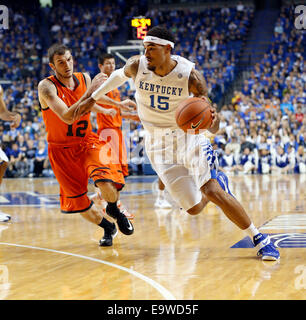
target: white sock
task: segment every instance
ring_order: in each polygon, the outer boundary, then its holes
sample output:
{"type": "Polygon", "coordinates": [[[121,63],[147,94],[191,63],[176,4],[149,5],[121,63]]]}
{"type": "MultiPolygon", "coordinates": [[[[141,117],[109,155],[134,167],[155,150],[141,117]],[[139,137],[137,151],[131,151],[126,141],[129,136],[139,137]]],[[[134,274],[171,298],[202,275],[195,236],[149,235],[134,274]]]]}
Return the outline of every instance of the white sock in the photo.
{"type": "Polygon", "coordinates": [[[255,227],[253,223],[251,223],[249,227],[245,229],[244,230],[251,239],[253,242],[253,237],[257,235],[259,233],[260,233],[256,227],[255,227]]]}

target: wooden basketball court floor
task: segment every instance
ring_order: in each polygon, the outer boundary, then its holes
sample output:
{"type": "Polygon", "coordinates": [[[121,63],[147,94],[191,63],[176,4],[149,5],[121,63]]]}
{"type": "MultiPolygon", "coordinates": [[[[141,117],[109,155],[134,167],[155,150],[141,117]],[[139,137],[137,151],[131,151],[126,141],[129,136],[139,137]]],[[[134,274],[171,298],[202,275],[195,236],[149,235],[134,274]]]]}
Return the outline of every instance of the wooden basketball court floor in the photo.
{"type": "MultiPolygon", "coordinates": [[[[135,233],[131,236],[120,234],[115,238],[113,247],[98,247],[98,241],[102,236],[102,230],[84,220],[77,214],[64,215],[59,212],[58,185],[54,179],[5,179],[1,187],[0,210],[13,216],[10,223],[0,223],[0,299],[31,299],[73,300],[104,299],[109,300],[204,299],[288,299],[301,300],[306,298],[306,228],[305,175],[257,176],[230,176],[230,185],[233,192],[242,203],[255,224],[264,233],[268,233],[280,250],[281,258],[279,262],[264,262],[259,259],[244,233],[229,221],[218,208],[211,204],[198,216],[190,216],[175,207],[170,210],[153,208],[156,197],[156,176],[129,177],[121,196],[123,202],[136,216],[134,220],[135,233]]],[[[89,193],[93,193],[93,186],[89,184],[89,193]]]]}

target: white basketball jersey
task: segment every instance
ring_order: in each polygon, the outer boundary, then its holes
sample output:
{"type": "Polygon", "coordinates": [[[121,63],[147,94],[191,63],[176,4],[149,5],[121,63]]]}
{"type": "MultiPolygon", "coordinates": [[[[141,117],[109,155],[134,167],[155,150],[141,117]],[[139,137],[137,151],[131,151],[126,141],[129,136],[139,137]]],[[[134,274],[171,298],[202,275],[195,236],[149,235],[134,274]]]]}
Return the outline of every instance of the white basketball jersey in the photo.
{"type": "Polygon", "coordinates": [[[182,57],[176,55],[170,56],[173,60],[177,61],[177,65],[170,73],[163,77],[157,75],[152,71],[147,68],[147,61],[144,55],[140,57],[140,59],[138,71],[135,80],[136,93],[135,95],[139,116],[145,129],[152,129],[152,127],[167,128],[177,128],[175,117],[175,113],[179,103],[186,99],[190,96],[188,88],[188,81],[191,70],[194,68],[194,63],[182,57]]]}

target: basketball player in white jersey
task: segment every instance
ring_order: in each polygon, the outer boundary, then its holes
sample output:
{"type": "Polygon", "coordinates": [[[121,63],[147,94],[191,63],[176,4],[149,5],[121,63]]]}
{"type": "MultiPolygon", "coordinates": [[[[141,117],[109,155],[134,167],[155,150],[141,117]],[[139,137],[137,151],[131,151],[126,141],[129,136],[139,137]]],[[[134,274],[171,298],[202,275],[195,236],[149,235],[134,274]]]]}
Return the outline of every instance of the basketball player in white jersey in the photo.
{"type": "MultiPolygon", "coordinates": [[[[4,95],[3,89],[0,84],[0,119],[2,120],[11,122],[11,126],[12,128],[16,128],[20,125],[21,118],[20,114],[19,114],[15,112],[11,112],[7,110],[5,103],[3,99],[3,93],[4,95]]],[[[8,158],[1,148],[0,149],[0,185],[1,185],[4,174],[8,165],[9,160],[8,158]]],[[[6,222],[10,220],[11,219],[10,215],[6,214],[7,213],[0,212],[0,222],[6,222]]]]}
{"type": "MultiPolygon", "coordinates": [[[[187,134],[177,127],[175,113],[179,103],[191,96],[201,97],[207,100],[207,91],[205,79],[195,68],[193,63],[181,56],[171,55],[175,44],[175,37],[165,28],[156,25],[149,31],[143,41],[145,54],[141,56],[134,56],[129,59],[124,67],[113,72],[109,79],[104,83],[92,94],[92,98],[96,101],[112,89],[120,86],[130,78],[134,80],[136,91],[135,95],[139,116],[146,132],[146,151],[153,167],[171,195],[189,214],[194,215],[200,213],[207,203],[211,201],[221,208],[227,217],[241,229],[249,235],[263,260],[278,260],[279,252],[274,246],[269,237],[260,233],[251,221],[241,204],[232,196],[228,188],[228,180],[225,174],[217,171],[216,157],[209,140],[202,134],[187,134]]],[[[219,117],[216,110],[212,108],[213,122],[208,130],[214,134],[219,130],[219,117]]],[[[78,117],[89,110],[79,108],[76,112],[78,117]]]]}

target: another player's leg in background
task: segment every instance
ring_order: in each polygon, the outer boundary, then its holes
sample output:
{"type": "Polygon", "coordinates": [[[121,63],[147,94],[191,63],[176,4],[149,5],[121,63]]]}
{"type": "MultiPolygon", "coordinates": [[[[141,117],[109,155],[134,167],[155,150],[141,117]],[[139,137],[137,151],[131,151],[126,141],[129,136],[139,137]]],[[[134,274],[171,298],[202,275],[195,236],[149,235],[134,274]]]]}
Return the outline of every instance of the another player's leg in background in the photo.
{"type": "Polygon", "coordinates": [[[103,210],[105,206],[106,208],[106,202],[102,197],[101,192],[99,188],[95,187],[94,190],[95,188],[95,193],[93,195],[89,196],[89,199],[93,201],[95,204],[95,205],[99,207],[100,207],[101,205],[103,210]]]}
{"type": "Polygon", "coordinates": [[[159,177],[158,182],[157,197],[154,205],[155,207],[163,209],[167,208],[171,208],[172,206],[167,200],[165,197],[165,186],[160,178],[159,177]]]}

